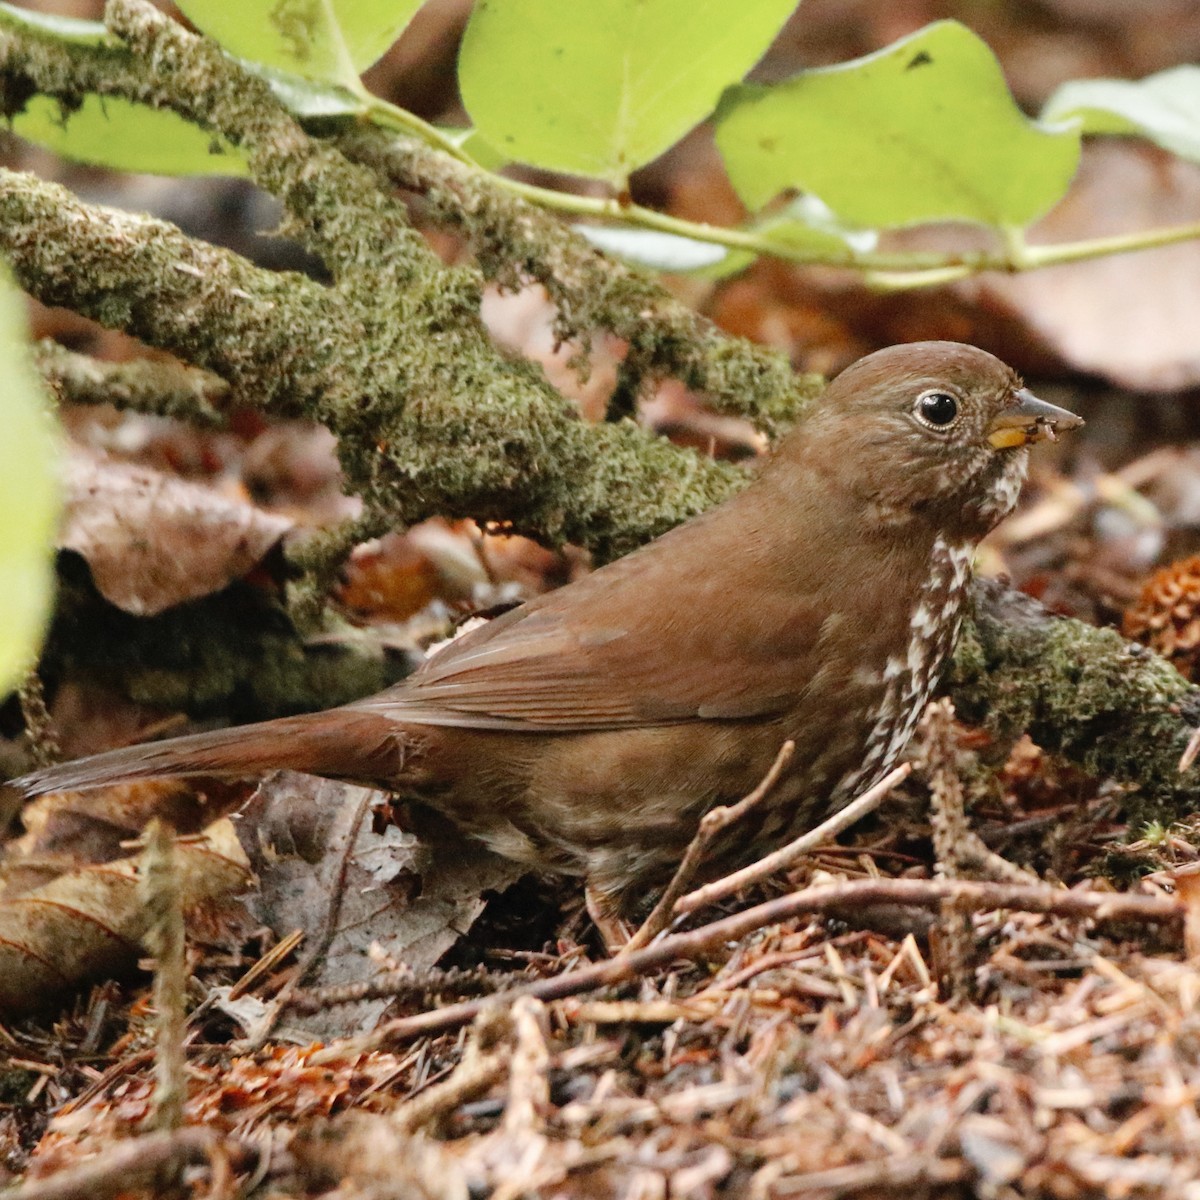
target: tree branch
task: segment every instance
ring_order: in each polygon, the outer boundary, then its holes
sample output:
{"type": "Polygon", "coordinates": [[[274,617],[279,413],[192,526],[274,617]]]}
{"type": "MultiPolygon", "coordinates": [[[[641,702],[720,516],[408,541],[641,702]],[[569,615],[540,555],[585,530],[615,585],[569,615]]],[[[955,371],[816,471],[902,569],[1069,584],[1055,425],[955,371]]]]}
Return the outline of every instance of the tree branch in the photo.
{"type": "Polygon", "coordinates": [[[485,277],[509,288],[534,280],[544,286],[557,308],[556,334],[564,341],[587,343],[593,330],[605,330],[624,340],[647,377],[674,376],[699,393],[718,411],[747,417],[769,435],[799,420],[820,390],[820,377],[796,375],[784,356],[724,333],[680,302],[646,274],[607,257],[552,214],[495,186],[487,176],[417,140],[368,125],[340,135],[336,143],[349,158],[368,166],[389,183],[421,194],[433,220],[466,238],[485,277]]]}
{"type": "Polygon", "coordinates": [[[1009,738],[1027,731],[1038,745],[1071,761],[1102,780],[1110,778],[1137,787],[1124,804],[1134,822],[1158,818],[1173,820],[1200,807],[1200,771],[1179,772],[1179,762],[1193,731],[1200,722],[1200,688],[1188,683],[1168,662],[1138,644],[1126,642],[1114,631],[1051,615],[1035,601],[993,580],[980,580],[974,586],[975,618],[962,635],[946,687],[961,718],[1009,738]]]}
{"type": "Polygon", "coordinates": [[[22,286],[45,303],[63,305],[213,371],[273,414],[319,419],[337,435],[348,486],[396,526],[443,514],[495,520],[553,545],[568,540],[587,545],[602,559],[625,552],[723,498],[735,488],[740,472],[670,445],[629,423],[590,426],[530,365],[504,360],[473,315],[464,329],[435,331],[431,314],[408,320],[387,304],[365,321],[345,294],[297,275],[261,270],[230,252],[190,239],[167,222],[83,203],[58,185],[0,170],[0,245],[22,286]]]}
{"type": "Polygon", "coordinates": [[[305,133],[263,84],[211,46],[135,0],[115,0],[109,19],[138,52],[61,45],[14,32],[0,38],[0,65],[9,99],[38,91],[65,97],[92,90],[172,109],[240,145],[258,182],[282,198],[292,217],[287,228],[329,263],[337,284],[329,289],[302,277],[259,270],[231,253],[192,241],[164,222],[82,204],[58,187],[10,174],[0,177],[0,242],[24,287],[47,302],[63,304],[213,371],[275,412],[321,420],[336,434],[348,485],[376,513],[399,525],[437,514],[495,520],[548,543],[579,542],[605,560],[629,550],[730,493],[739,472],[671,446],[628,423],[587,426],[533,365],[505,358],[491,342],[478,314],[478,273],[444,268],[409,224],[402,204],[381,192],[375,175],[305,133]]]}

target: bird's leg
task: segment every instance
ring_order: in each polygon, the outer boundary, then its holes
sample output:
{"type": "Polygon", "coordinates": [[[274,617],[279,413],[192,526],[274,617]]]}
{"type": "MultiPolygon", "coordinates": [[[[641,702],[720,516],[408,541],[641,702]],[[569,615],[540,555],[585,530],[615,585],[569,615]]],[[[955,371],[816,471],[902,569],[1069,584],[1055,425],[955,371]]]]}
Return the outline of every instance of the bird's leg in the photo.
{"type": "Polygon", "coordinates": [[[600,934],[606,949],[610,955],[616,955],[629,941],[633,932],[632,926],[618,915],[618,908],[615,893],[589,880],[585,887],[585,901],[588,913],[600,934]]]}

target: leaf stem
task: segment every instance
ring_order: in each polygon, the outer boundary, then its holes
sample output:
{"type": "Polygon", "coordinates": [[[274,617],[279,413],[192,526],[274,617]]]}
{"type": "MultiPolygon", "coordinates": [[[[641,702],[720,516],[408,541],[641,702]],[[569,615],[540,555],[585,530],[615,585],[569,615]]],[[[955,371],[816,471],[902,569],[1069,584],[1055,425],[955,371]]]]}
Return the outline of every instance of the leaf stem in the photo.
{"type": "Polygon", "coordinates": [[[614,197],[578,195],[535,185],[485,170],[437,129],[396,108],[411,123],[404,128],[443,149],[509,193],[542,207],[570,215],[657,231],[710,244],[806,265],[839,266],[866,273],[868,284],[882,290],[898,290],[947,284],[987,271],[1020,272],[1043,267],[1144,250],[1200,238],[1200,222],[1077,241],[1031,246],[1020,227],[1002,227],[1003,252],[977,251],[947,254],[933,251],[860,252],[847,245],[842,252],[832,252],[827,248],[788,246],[758,232],[691,221],[634,204],[622,204],[614,197]]]}
{"type": "Polygon", "coordinates": [[[1029,246],[1025,247],[1023,268],[1031,268],[1068,263],[1093,258],[1138,251],[1160,247],[1200,238],[1200,221],[1067,243],[1029,246]]]}
{"type": "MultiPolygon", "coordinates": [[[[369,93],[365,93],[366,103],[364,111],[366,117],[374,124],[382,128],[413,135],[433,147],[484,174],[490,174],[458,146],[453,139],[442,130],[411,112],[369,93]]],[[[509,182],[497,176],[496,181],[501,184],[509,182]]]]}
{"type": "Polygon", "coordinates": [[[1003,256],[983,254],[957,263],[948,262],[943,266],[874,270],[868,264],[858,263],[868,268],[867,283],[883,292],[944,284],[990,270],[1012,273],[1157,248],[1182,242],[1200,239],[1200,221],[1183,224],[1071,242],[1031,245],[1022,240],[1018,248],[1009,243],[1003,256]]]}

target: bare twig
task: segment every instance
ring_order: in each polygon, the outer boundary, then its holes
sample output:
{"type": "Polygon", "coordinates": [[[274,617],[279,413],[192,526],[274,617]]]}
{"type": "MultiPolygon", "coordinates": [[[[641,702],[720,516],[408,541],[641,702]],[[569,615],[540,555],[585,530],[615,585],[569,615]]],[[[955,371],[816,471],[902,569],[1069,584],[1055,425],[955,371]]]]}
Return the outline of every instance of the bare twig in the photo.
{"type": "Polygon", "coordinates": [[[628,953],[645,946],[667,927],[673,918],[675,905],[693,879],[713,839],[721,832],[738,821],[769,794],[794,754],[795,742],[789,739],[782,746],[767,773],[756,787],[736,804],[719,806],[705,814],[673,878],[652,911],[620,953],[628,953]]]}
{"type": "Polygon", "coordinates": [[[683,915],[730,896],[747,886],[759,882],[792,865],[801,857],[816,847],[835,837],[878,806],[893,788],[911,773],[911,764],[905,763],[897,767],[875,785],[824,822],[780,849],[750,865],[683,896],[674,904],[676,915],[683,915]]]}
{"type": "Polygon", "coordinates": [[[860,1192],[879,1192],[883,1189],[912,1189],[919,1192],[930,1186],[960,1183],[970,1178],[974,1171],[967,1162],[954,1159],[934,1159],[927,1155],[913,1155],[905,1158],[891,1158],[819,1170],[791,1176],[783,1176],[773,1181],[770,1190],[772,1196],[812,1195],[816,1193],[832,1196],[850,1196],[860,1192]]]}
{"type": "Polygon", "coordinates": [[[154,992],[156,1047],[155,1067],[156,1085],[151,1121],[155,1128],[164,1132],[181,1128],[186,1094],[186,1059],[185,1055],[187,974],[185,956],[186,946],[182,894],[176,861],[174,833],[166,824],[155,817],[147,827],[141,884],[149,921],[144,941],[154,958],[154,992]]]}
{"type": "Polygon", "coordinates": [[[549,1070],[550,1056],[546,1041],[546,1017],[543,1004],[532,997],[522,997],[515,1002],[512,1009],[514,1043],[510,1063],[509,1089],[501,1129],[505,1136],[521,1137],[540,1127],[544,1113],[550,1102],[549,1070]]]}
{"type": "MultiPolygon", "coordinates": [[[[509,1048],[496,1046],[513,1028],[509,1012],[505,1007],[486,1002],[478,1004],[470,1018],[475,1024],[461,1061],[448,1076],[403,1103],[394,1112],[390,1123],[396,1128],[410,1133],[434,1125],[454,1109],[488,1091],[508,1070],[512,1056],[509,1048]]],[[[345,1052],[346,1042],[330,1048],[339,1055],[345,1052]]]]}
{"type": "MultiPolygon", "coordinates": [[[[786,895],[687,932],[664,937],[644,949],[596,963],[486,999],[462,1002],[387,1023],[371,1034],[338,1044],[336,1056],[367,1052],[402,1041],[455,1029],[475,1019],[488,1006],[501,1005],[525,994],[546,1002],[637,979],[680,960],[693,960],[764,927],[804,914],[853,912],[861,919],[878,905],[893,911],[904,907],[936,911],[948,899],[965,911],[1013,910],[1099,920],[1121,919],[1174,924],[1182,923],[1185,908],[1170,897],[1056,889],[1051,886],[939,880],[869,879],[831,885],[820,885],[786,895]]],[[[318,1052],[311,1061],[319,1064],[324,1052],[318,1052]]]]}
{"type": "Polygon", "coordinates": [[[257,1152],[245,1143],[223,1139],[211,1128],[191,1126],[169,1131],[154,1132],[122,1143],[79,1166],[62,1170],[49,1177],[32,1180],[4,1193],[5,1200],[108,1200],[139,1187],[152,1189],[161,1178],[177,1176],[184,1166],[210,1164],[218,1153],[228,1157],[236,1170],[249,1170],[257,1159],[257,1152]]]}
{"type": "Polygon", "coordinates": [[[230,988],[227,999],[232,1001],[248,994],[300,945],[305,936],[305,931],[297,928],[285,936],[255,962],[230,988]]]}

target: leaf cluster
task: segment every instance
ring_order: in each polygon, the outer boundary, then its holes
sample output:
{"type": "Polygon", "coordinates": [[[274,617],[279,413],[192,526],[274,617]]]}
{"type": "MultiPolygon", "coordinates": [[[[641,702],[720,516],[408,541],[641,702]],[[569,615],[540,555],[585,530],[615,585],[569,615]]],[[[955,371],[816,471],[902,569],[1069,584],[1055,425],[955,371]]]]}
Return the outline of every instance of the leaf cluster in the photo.
{"type": "MultiPolygon", "coordinates": [[[[586,229],[603,248],[660,269],[729,273],[761,254],[859,267],[887,286],[938,282],[992,266],[1018,269],[1197,236],[1194,228],[1145,231],[1132,240],[1029,248],[1024,230],[1066,196],[1087,134],[1141,136],[1187,159],[1200,157],[1200,67],[1182,66],[1139,81],[1089,80],[1064,83],[1034,119],[1020,111],[993,51],[967,27],[950,19],[936,22],[871,55],[767,84],[741,83],[796,7],[793,0],[749,0],[734,7],[717,0],[597,0],[580,6],[536,0],[478,0],[467,25],[458,66],[459,88],[473,124],[469,129],[439,129],[365,91],[360,74],[387,50],[420,6],[415,1],[335,0],[319,5],[255,0],[233,7],[218,0],[184,0],[180,7],[191,22],[264,79],[296,117],[327,129],[364,123],[416,133],[496,184],[547,206],[590,219],[586,229]],[[749,215],[738,228],[718,228],[680,220],[630,202],[629,175],[658,157],[709,117],[725,168],[749,215]],[[993,230],[998,250],[951,255],[878,252],[878,236],[886,230],[934,222],[965,222],[993,230]],[[519,182],[499,173],[512,162],[606,184],[609,196],[582,196],[519,182]]],[[[119,169],[171,173],[245,174],[248,166],[237,148],[177,115],[124,99],[84,93],[68,109],[59,97],[33,96],[12,119],[15,132],[70,157],[119,169]]],[[[76,45],[110,45],[104,26],[0,4],[0,29],[22,27],[76,45]]]]}

